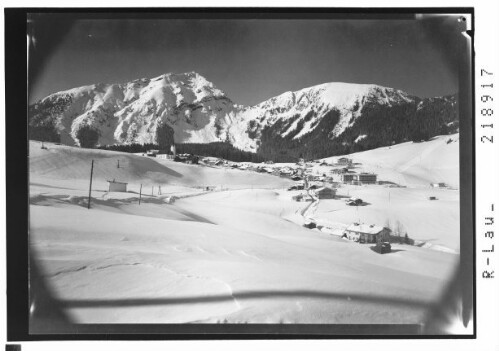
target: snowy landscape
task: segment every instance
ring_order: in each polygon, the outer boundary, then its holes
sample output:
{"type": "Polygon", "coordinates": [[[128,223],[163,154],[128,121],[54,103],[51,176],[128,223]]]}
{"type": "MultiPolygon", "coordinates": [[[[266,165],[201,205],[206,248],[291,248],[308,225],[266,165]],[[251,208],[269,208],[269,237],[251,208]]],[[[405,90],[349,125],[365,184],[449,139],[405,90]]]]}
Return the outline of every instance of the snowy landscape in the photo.
{"type": "Polygon", "coordinates": [[[408,141],[346,155],[348,166],[340,165],[343,155],[285,163],[235,162],[214,157],[199,157],[199,163],[177,162],[172,158],[84,148],[70,144],[30,141],[29,169],[30,183],[30,248],[49,287],[72,321],[80,323],[423,323],[432,304],[438,301],[458,264],[460,248],[459,215],[459,133],[431,137],[423,142],[408,141]],[[375,251],[375,245],[351,240],[344,234],[347,227],[360,224],[390,229],[391,252],[381,254],[375,251]],[[377,175],[376,182],[367,184],[348,182],[344,174],[351,174],[377,175]],[[126,191],[109,191],[110,181],[126,183],[126,191]],[[90,210],[88,206],[89,183],[92,160],[94,164],[90,210]],[[320,190],[325,188],[334,189],[332,198],[321,198],[320,190]]]}
{"type": "Polygon", "coordinates": [[[473,138],[473,76],[466,61],[473,52],[474,15],[472,9],[442,14],[430,11],[353,11],[331,8],[230,8],[190,9],[161,7],[133,9],[30,11],[19,17],[23,42],[14,37],[6,53],[14,65],[6,74],[7,258],[7,341],[14,342],[115,339],[118,347],[127,340],[168,341],[168,346],[218,340],[230,349],[233,340],[283,339],[285,345],[302,339],[306,346],[331,340],[349,346],[351,341],[393,341],[397,345],[409,339],[472,339],[480,314],[476,301],[481,285],[494,280],[476,280],[491,270],[475,272],[473,249],[484,251],[480,265],[489,265],[488,247],[475,242],[475,210],[487,207],[485,226],[491,226],[487,198],[476,204],[473,140],[483,146],[491,133],[489,88],[496,73],[491,67],[481,67],[482,114],[485,136],[473,138]],[[27,184],[28,195],[18,195],[27,184]]]}

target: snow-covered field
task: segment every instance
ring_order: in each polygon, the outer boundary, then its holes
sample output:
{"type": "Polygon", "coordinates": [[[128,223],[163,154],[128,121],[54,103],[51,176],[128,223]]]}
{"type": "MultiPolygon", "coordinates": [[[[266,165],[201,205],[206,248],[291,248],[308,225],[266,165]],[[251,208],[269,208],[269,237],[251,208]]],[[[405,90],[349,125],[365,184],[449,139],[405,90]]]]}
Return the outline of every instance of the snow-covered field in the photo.
{"type": "MultiPolygon", "coordinates": [[[[393,253],[380,255],[371,250],[369,245],[360,245],[320,231],[307,229],[299,225],[303,212],[310,203],[292,201],[290,193],[284,190],[293,182],[286,179],[254,172],[185,164],[114,152],[81,149],[48,144],[48,150],[42,150],[39,143],[30,142],[30,247],[41,267],[47,282],[74,321],[82,323],[174,323],[195,322],[218,323],[418,323],[424,321],[429,305],[439,299],[458,262],[459,255],[415,246],[392,244],[393,253]],[[128,193],[107,193],[107,179],[129,182],[128,193]],[[91,159],[95,160],[92,209],[86,209],[91,159]],[[179,197],[173,204],[166,203],[165,198],[171,195],[179,197]],[[140,184],[142,184],[142,204],[138,204],[140,184]],[[206,186],[216,187],[214,191],[203,191],[206,186]]],[[[400,220],[411,237],[459,250],[459,212],[458,191],[448,189],[432,190],[426,185],[421,163],[399,164],[394,153],[385,160],[374,153],[385,154],[404,147],[403,143],[386,151],[374,150],[350,156],[367,167],[375,167],[380,175],[406,178],[408,188],[387,188],[383,186],[343,186],[338,192],[360,197],[371,204],[357,208],[346,206],[343,200],[321,200],[316,208],[306,210],[307,214],[325,221],[348,224],[359,217],[383,226],[386,217],[400,220]],[[429,194],[438,196],[439,201],[428,201],[429,194]]],[[[443,154],[446,146],[454,148],[458,143],[446,144],[441,137],[431,142],[411,145],[439,150],[427,154],[425,159],[443,154]]],[[[399,151],[406,163],[410,161],[409,150],[399,151]]],[[[437,162],[439,169],[448,169],[444,162],[437,162]]],[[[426,177],[432,181],[431,168],[426,177]]],[[[446,178],[444,170],[437,177],[446,178]]]]}
{"type": "Polygon", "coordinates": [[[455,190],[423,188],[388,188],[380,186],[346,186],[338,190],[339,195],[348,195],[361,198],[369,205],[361,206],[346,206],[343,200],[321,200],[316,211],[311,217],[336,222],[348,223],[356,222],[388,226],[394,229],[399,228],[403,236],[406,232],[410,238],[436,247],[433,248],[448,249],[454,252],[459,252],[460,248],[459,213],[459,192],[455,190]],[[427,199],[431,196],[435,196],[439,199],[433,202],[427,199]]]}

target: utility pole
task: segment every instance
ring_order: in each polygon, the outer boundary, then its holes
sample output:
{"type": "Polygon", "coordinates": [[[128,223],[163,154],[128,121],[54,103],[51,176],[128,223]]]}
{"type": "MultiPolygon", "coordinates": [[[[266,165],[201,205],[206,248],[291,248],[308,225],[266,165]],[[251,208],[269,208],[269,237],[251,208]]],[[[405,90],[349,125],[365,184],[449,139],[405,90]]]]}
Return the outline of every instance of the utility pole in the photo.
{"type": "Polygon", "coordinates": [[[117,168],[120,168],[119,162],[119,158],[117,161],[117,168]]]}
{"type": "Polygon", "coordinates": [[[139,206],[141,202],[141,194],[142,188],[142,184],[140,184],[139,197],[139,206]]]}
{"type": "Polygon", "coordinates": [[[88,202],[88,209],[90,209],[91,198],[92,182],[93,174],[93,170],[94,160],[92,160],[91,164],[90,181],[89,189],[88,202]]]}

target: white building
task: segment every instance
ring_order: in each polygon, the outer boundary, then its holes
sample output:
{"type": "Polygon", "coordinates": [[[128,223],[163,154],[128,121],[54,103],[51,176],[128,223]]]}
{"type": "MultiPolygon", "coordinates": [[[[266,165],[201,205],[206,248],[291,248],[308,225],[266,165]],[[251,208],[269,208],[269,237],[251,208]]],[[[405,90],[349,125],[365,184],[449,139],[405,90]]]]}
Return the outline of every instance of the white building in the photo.
{"type": "Polygon", "coordinates": [[[382,242],[388,240],[389,234],[389,230],[381,226],[353,223],[346,228],[344,232],[343,236],[350,240],[355,241],[361,243],[373,243],[382,242]]]}

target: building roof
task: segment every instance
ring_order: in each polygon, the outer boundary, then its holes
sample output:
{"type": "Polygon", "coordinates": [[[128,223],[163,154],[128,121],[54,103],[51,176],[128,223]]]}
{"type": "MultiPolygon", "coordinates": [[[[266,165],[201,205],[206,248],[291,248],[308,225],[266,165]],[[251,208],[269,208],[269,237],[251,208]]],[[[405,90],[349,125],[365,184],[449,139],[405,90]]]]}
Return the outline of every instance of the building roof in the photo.
{"type": "Polygon", "coordinates": [[[371,225],[354,223],[350,225],[345,229],[345,230],[368,234],[377,234],[381,232],[384,228],[385,227],[375,225],[371,225]]]}

